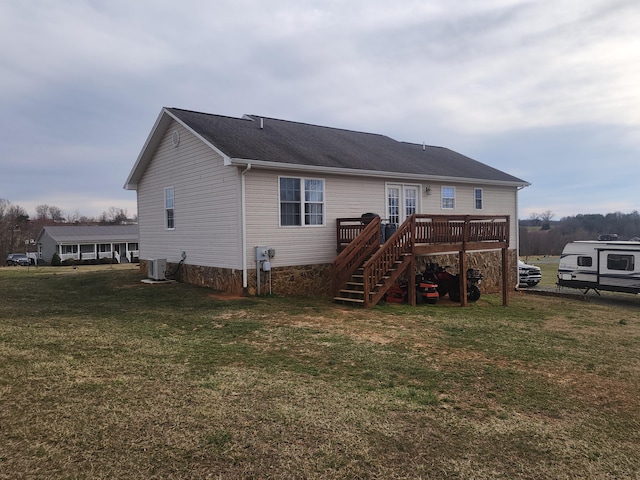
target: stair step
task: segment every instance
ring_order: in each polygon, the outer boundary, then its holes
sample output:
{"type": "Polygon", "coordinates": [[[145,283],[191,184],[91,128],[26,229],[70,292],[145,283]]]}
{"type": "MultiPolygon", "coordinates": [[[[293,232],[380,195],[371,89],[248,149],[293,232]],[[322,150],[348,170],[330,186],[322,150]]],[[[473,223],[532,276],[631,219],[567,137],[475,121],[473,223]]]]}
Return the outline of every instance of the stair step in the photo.
{"type": "Polygon", "coordinates": [[[340,292],[341,294],[354,295],[364,296],[364,291],[360,290],[341,289],[340,292]]]}
{"type": "Polygon", "coordinates": [[[362,305],[364,304],[364,299],[352,298],[338,297],[334,297],[334,301],[343,303],[347,304],[362,305]]]}

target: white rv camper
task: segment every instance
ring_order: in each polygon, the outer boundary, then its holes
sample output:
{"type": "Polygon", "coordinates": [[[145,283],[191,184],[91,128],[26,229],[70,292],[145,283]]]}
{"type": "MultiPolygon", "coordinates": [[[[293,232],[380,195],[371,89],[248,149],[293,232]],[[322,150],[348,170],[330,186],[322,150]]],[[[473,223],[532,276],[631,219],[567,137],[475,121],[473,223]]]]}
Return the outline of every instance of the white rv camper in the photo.
{"type": "Polygon", "coordinates": [[[558,270],[558,285],[575,288],[585,289],[585,294],[589,289],[632,293],[640,293],[640,242],[634,241],[576,241],[568,243],[564,248],[560,260],[558,270]]]}

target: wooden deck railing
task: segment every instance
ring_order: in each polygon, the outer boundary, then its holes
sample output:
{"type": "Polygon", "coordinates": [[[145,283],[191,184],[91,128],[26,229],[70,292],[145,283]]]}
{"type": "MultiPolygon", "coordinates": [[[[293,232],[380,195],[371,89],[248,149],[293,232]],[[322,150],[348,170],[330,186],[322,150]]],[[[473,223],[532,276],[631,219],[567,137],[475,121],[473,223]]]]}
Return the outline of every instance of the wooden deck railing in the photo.
{"type": "MultiPolygon", "coordinates": [[[[337,251],[338,253],[344,250],[351,242],[357,238],[360,233],[364,230],[367,224],[363,222],[362,217],[354,217],[350,218],[339,218],[336,220],[337,226],[336,230],[337,236],[337,251]]],[[[379,217],[377,221],[380,221],[379,217]]]]}
{"type": "Polygon", "coordinates": [[[472,243],[479,242],[506,242],[509,238],[509,216],[457,216],[435,215],[415,215],[416,222],[415,243],[442,244],[472,243]]]}

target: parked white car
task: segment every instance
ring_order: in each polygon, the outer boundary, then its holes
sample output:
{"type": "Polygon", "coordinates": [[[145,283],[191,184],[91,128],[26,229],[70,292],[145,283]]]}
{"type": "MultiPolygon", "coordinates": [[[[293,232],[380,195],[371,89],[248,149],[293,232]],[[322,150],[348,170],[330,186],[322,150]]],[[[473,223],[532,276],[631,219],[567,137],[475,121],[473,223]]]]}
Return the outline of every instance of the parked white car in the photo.
{"type": "Polygon", "coordinates": [[[540,282],[542,277],[540,268],[534,265],[530,265],[518,259],[519,283],[520,286],[530,286],[528,287],[536,286],[540,282]]]}

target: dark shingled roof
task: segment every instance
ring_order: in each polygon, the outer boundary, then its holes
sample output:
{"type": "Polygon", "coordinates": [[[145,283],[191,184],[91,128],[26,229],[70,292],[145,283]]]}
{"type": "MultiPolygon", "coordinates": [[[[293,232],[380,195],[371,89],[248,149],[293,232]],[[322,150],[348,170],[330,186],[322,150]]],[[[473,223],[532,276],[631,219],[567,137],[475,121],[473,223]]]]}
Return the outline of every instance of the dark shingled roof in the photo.
{"type": "Polygon", "coordinates": [[[240,118],[201,113],[174,108],[166,108],[169,112],[202,137],[232,159],[239,159],[323,168],[338,168],[398,174],[474,179],[527,185],[527,182],[446,148],[400,142],[383,135],[366,133],[250,115],[240,118]]]}
{"type": "Polygon", "coordinates": [[[103,243],[116,242],[138,242],[138,224],[132,225],[113,225],[103,226],[99,225],[87,226],[65,225],[48,225],[43,227],[39,235],[38,239],[42,236],[45,231],[57,242],[79,242],[92,243],[99,242],[103,243]]]}

